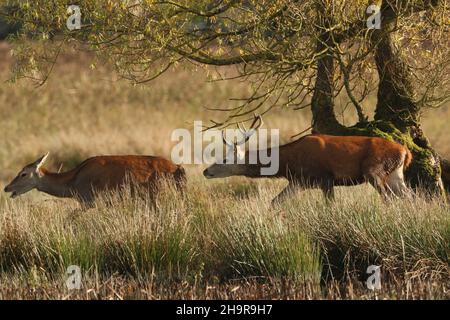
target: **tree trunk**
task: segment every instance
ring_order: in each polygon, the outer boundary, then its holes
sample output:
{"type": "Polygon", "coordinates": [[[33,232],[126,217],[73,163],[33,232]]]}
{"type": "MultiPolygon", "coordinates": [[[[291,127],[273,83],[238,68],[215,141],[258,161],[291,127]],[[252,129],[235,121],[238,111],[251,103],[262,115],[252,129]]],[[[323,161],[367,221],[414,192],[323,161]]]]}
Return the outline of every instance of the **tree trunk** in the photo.
{"type": "MultiPolygon", "coordinates": [[[[313,132],[320,132],[339,131],[345,128],[337,120],[334,109],[334,98],[335,70],[334,59],[331,52],[327,49],[333,45],[333,39],[329,33],[323,33],[316,43],[316,52],[323,52],[317,63],[317,73],[314,92],[311,103],[311,107],[313,123],[312,124],[313,132]]],[[[329,28],[331,24],[330,17],[332,17],[332,12],[330,12],[330,8],[325,1],[317,1],[316,6],[318,15],[317,25],[329,28]]]]}
{"type": "MultiPolygon", "coordinates": [[[[311,107],[313,118],[313,122],[312,126],[314,131],[319,132],[329,132],[331,131],[336,132],[345,129],[337,120],[334,110],[334,75],[335,69],[333,56],[329,55],[325,55],[319,59],[317,67],[317,76],[315,85],[315,89],[313,94],[311,107]]],[[[317,48],[318,53],[325,48],[326,39],[322,39],[318,41],[317,48]]]]}
{"type": "Polygon", "coordinates": [[[389,25],[384,25],[382,30],[375,30],[371,40],[376,42],[375,60],[379,77],[378,97],[375,115],[375,121],[390,123],[401,132],[402,138],[392,137],[407,146],[413,154],[413,162],[406,172],[406,178],[409,184],[415,189],[420,188],[430,194],[439,194],[443,192],[441,173],[440,159],[432,147],[421,129],[419,119],[420,107],[414,101],[415,95],[414,88],[409,69],[400,50],[395,45],[392,39],[392,32],[384,30],[394,28],[392,21],[389,25]]]}

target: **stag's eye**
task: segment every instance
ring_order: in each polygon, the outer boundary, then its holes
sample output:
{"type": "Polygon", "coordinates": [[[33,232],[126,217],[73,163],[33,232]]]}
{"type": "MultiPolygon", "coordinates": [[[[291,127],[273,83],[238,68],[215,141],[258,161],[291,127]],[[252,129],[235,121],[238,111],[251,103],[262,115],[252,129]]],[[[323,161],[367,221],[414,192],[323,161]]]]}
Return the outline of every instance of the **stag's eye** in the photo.
{"type": "Polygon", "coordinates": [[[21,172],[20,177],[25,177],[27,175],[24,171],[24,173],[22,173],[21,172]]]}

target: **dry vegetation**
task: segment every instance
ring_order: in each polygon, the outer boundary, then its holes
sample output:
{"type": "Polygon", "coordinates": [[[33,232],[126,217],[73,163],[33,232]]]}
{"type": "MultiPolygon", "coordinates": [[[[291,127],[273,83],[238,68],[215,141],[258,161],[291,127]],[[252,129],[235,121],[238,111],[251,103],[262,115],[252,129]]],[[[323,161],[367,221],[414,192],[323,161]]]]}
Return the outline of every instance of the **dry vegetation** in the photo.
{"type": "MultiPolygon", "coordinates": [[[[103,298],[272,298],[295,299],[328,298],[358,299],[383,298],[415,298],[448,299],[450,282],[448,260],[450,237],[449,207],[438,199],[427,202],[421,199],[384,204],[370,187],[340,188],[334,204],[326,204],[317,191],[303,192],[274,211],[267,208],[270,200],[283,186],[283,181],[236,178],[208,182],[201,175],[202,166],[188,166],[188,193],[181,197],[168,187],[154,208],[144,200],[118,200],[114,194],[112,207],[99,200],[96,208],[81,213],[73,200],[55,199],[34,191],[13,201],[0,194],[0,298],[71,298],[90,299],[103,298]],[[382,289],[375,294],[364,287],[365,270],[369,264],[381,264],[383,272],[382,289]],[[83,271],[83,288],[77,291],[68,291],[65,284],[67,265],[80,265],[83,271]]],[[[205,71],[193,72],[179,69],[144,87],[133,87],[123,81],[117,81],[110,71],[102,67],[90,71],[88,57],[66,55],[43,88],[35,88],[26,83],[4,84],[0,87],[0,181],[3,186],[24,165],[47,151],[51,152],[51,168],[67,170],[88,156],[103,154],[155,154],[169,157],[172,144],[169,137],[173,129],[192,126],[192,121],[222,116],[202,108],[225,106],[228,98],[243,95],[250,91],[245,83],[206,83],[205,71]]],[[[448,124],[450,108],[446,107],[425,113],[424,129],[439,152],[450,158],[450,143],[448,124]]],[[[310,125],[307,111],[275,110],[265,118],[266,126],[279,128],[284,142],[310,125]]],[[[8,47],[0,45],[1,80],[8,78],[8,47]]]]}

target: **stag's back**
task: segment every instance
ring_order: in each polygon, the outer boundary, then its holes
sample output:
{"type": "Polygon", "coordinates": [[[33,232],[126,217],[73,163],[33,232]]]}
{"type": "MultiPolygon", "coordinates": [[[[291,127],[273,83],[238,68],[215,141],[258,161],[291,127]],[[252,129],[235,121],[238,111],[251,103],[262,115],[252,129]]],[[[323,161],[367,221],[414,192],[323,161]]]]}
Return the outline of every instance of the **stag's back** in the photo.
{"type": "Polygon", "coordinates": [[[408,166],[411,160],[411,154],[406,148],[397,143],[389,141],[385,139],[375,137],[353,136],[334,136],[314,134],[304,137],[280,148],[280,160],[284,159],[284,163],[280,163],[282,167],[288,167],[291,173],[298,174],[308,175],[316,177],[324,176],[328,176],[337,180],[344,179],[351,179],[355,181],[362,180],[367,171],[378,167],[387,172],[396,169],[401,165],[408,166]]]}

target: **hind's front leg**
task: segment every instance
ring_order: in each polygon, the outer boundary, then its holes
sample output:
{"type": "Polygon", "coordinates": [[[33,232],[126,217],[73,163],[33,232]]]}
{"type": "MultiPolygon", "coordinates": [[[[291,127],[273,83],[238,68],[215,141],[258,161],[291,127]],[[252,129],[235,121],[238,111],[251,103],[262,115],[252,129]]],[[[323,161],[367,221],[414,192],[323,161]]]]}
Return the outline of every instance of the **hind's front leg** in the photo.
{"type": "Polygon", "coordinates": [[[93,192],[87,192],[85,193],[76,195],[75,197],[78,201],[82,209],[85,210],[92,208],[95,206],[95,196],[93,192]]]}

